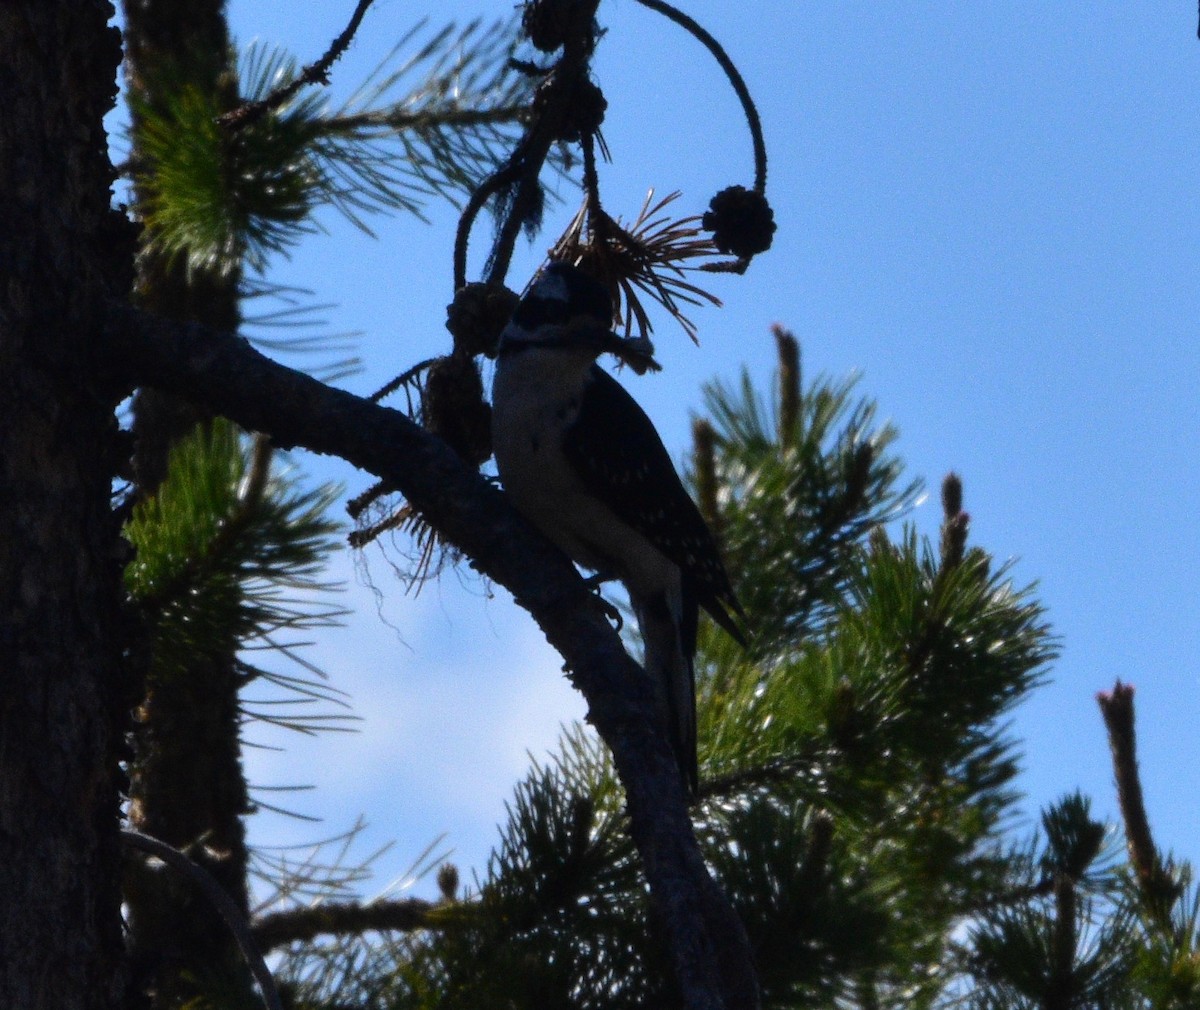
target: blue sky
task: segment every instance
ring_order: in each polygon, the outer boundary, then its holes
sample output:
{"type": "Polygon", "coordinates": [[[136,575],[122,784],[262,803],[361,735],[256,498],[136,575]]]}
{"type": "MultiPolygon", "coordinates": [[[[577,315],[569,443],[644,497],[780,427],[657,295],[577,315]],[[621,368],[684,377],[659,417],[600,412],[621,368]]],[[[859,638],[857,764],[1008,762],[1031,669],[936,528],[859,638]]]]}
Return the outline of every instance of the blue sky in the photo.
{"type": "MultiPolygon", "coordinates": [[[[1159,843],[1194,859],[1200,768],[1196,513],[1200,294],[1197,277],[1200,52],[1193,5],[1153,3],[726,3],[697,0],[685,8],[725,44],[759,103],[771,159],[768,189],[779,226],[774,248],[741,277],[714,282],[725,308],[699,310],[700,348],[663,320],[656,331],[662,375],[627,380],[679,457],[703,381],[747,367],[764,383],[774,362],[769,324],[781,321],[801,337],[808,372],[864,373],[861,388],[900,429],[899,453],[932,488],[950,468],[963,475],[973,542],[1014,563],[1017,582],[1036,581],[1063,649],[1050,683],[1017,711],[1011,731],[1023,742],[1026,813],[1078,786],[1114,814],[1108,749],[1094,696],[1118,677],[1137,685],[1141,766],[1159,843]]],[[[360,812],[370,823],[363,848],[396,839],[380,866],[380,887],[442,832],[464,871],[483,865],[513,782],[583,708],[526,614],[469,576],[450,573],[415,597],[405,594],[379,555],[366,558],[383,599],[355,584],[345,602],[359,611],[346,628],[322,636],[313,656],[354,699],[362,732],[249,755],[248,772],[257,783],[314,782],[292,805],[326,819],[319,827],[263,817],[250,826],[256,843],[299,842],[349,825],[360,812]]],[[[596,76],[610,103],[604,131],[614,159],[600,173],[607,208],[630,218],[649,189],[684,191],[681,206],[698,213],[720,187],[751,180],[751,147],[732,92],[699,44],[632,0],[603,0],[596,76]]],[[[452,211],[435,207],[428,227],[407,219],[375,219],[376,241],[334,218],[271,277],[314,290],[337,329],[359,329],[366,370],[343,383],[361,393],[449,345],[442,321],[451,294],[452,211]]],[[[233,0],[229,9],[237,39],[278,42],[308,62],[342,29],[353,3],[233,0]]],[[[417,4],[378,0],[334,76],[334,95],[350,89],[421,13],[417,4]]],[[[523,284],[562,225],[561,214],[517,258],[510,281],[523,284]]],[[[507,15],[511,4],[441,3],[436,18],[507,15]]],[[[347,468],[299,457],[308,473],[346,481],[351,495],[369,482],[347,468]]],[[[911,517],[928,534],[939,520],[936,492],[911,517]]],[[[353,583],[355,560],[342,558],[337,567],[353,583]]]]}

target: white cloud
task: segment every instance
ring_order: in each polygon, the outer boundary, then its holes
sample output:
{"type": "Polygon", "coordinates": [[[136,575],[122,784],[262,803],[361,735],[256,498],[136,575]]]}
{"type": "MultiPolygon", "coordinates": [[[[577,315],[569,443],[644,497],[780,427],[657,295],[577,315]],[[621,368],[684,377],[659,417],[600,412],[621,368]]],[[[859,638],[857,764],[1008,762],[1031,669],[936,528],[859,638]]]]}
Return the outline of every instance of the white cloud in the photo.
{"type": "MultiPolygon", "coordinates": [[[[325,632],[305,656],[329,673],[331,684],[351,694],[359,732],[308,738],[252,726],[248,738],[287,747],[284,753],[248,749],[246,763],[249,780],[262,784],[312,783],[316,790],[298,794],[260,794],[263,799],[325,819],[321,826],[266,816],[251,821],[252,840],[264,844],[295,843],[321,837],[349,826],[362,813],[372,826],[363,836],[363,852],[394,837],[398,844],[379,865],[381,879],[401,873],[425,846],[444,831],[464,872],[483,866],[514,784],[529,767],[528,754],[543,755],[555,745],[561,724],[582,717],[586,706],[561,672],[561,661],[526,613],[515,606],[502,589],[488,599],[479,581],[461,581],[449,572],[415,597],[404,595],[399,583],[385,584],[386,570],[377,564],[373,573],[384,596],[382,607],[390,628],[377,614],[374,592],[354,582],[341,600],[352,612],[344,627],[325,632]]],[[[350,569],[344,557],[338,563],[332,577],[345,577],[350,569]]]]}

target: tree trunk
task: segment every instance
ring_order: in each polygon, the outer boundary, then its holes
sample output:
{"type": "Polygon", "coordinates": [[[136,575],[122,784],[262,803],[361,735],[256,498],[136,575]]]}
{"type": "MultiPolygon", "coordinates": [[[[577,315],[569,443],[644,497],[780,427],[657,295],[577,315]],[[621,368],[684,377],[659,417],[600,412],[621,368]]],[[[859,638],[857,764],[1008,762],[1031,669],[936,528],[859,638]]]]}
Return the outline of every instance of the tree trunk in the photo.
{"type": "MultiPolygon", "coordinates": [[[[247,908],[247,852],[243,819],[250,806],[241,761],[236,637],[231,636],[224,651],[213,648],[201,656],[173,657],[165,664],[151,650],[137,658],[145,680],[134,736],[130,815],[131,826],[188,853],[217,879],[244,913],[247,908]]],[[[170,1007],[202,990],[248,990],[249,982],[241,956],[216,912],[183,880],[135,866],[126,881],[135,986],[152,994],[154,1007],[170,1007]]],[[[164,109],[185,85],[216,96],[218,106],[232,107],[238,96],[231,64],[224,0],[124,0],[127,45],[126,76],[131,94],[151,109],[164,109]]],[[[153,224],[146,225],[136,287],[137,303],[167,319],[202,322],[232,332],[239,326],[239,271],[218,272],[188,267],[183,256],[167,256],[155,250],[153,224]]],[[[176,442],[212,417],[187,401],[152,390],[139,390],[134,402],[135,476],[139,498],[153,495],[166,474],[169,454],[176,442]]],[[[135,104],[133,161],[151,174],[155,169],[139,147],[135,104]]]]}
{"type": "Polygon", "coordinates": [[[119,747],[130,698],[121,661],[120,533],[110,506],[111,481],[118,452],[114,411],[124,392],[104,373],[102,323],[106,297],[125,296],[131,281],[132,243],[128,225],[110,209],[112,176],[101,119],[114,100],[120,36],[105,25],[113,8],[96,0],[23,0],[0,5],[0,109],[0,188],[5,202],[0,238],[0,613],[0,1001],[2,1007],[107,1010],[123,1005],[122,940],[120,926],[119,747]]]}
{"type": "MultiPolygon", "coordinates": [[[[133,121],[133,161],[151,174],[155,169],[138,145],[139,104],[162,112],[185,85],[218,97],[218,104],[229,109],[237,102],[237,87],[230,61],[230,46],[224,0],[123,0],[126,44],[125,72],[133,121]]],[[[170,320],[202,322],[222,331],[236,331],[240,322],[237,273],[218,274],[202,269],[189,269],[184,256],[167,256],[154,248],[153,226],[149,224],[139,259],[136,291],[138,304],[170,320]]],[[[136,476],[140,495],[152,495],[164,476],[171,447],[207,416],[185,401],[150,390],[139,390],[135,400],[136,476]]]]}

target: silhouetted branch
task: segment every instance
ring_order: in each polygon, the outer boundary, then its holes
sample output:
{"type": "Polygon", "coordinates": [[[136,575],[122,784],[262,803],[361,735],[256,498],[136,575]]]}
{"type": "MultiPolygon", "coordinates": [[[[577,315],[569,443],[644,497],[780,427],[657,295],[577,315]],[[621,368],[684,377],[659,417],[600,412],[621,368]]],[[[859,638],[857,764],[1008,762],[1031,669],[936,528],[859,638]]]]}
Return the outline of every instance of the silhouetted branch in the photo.
{"type": "Polygon", "coordinates": [[[261,950],[269,951],[289,943],[310,940],[321,934],[355,935],[374,930],[398,930],[409,931],[424,928],[430,924],[429,913],[437,904],[421,899],[411,898],[402,900],[380,901],[364,904],[356,902],[325,903],[267,914],[255,920],[251,926],[251,933],[261,950]]]}
{"type": "Polygon", "coordinates": [[[264,99],[243,104],[218,118],[221,125],[234,130],[242,128],[284,104],[303,87],[312,84],[329,84],[328,72],[334,62],[339,59],[351,42],[372,0],[359,0],[348,25],[334,41],[320,59],[304,68],[298,77],[274,91],[264,99]]]}
{"type": "Polygon", "coordinates": [[[123,304],[113,304],[105,336],[114,362],[129,385],[151,386],[197,402],[251,430],[267,433],[278,447],[299,446],[340,457],[394,485],[439,535],[462,551],[475,569],[507,588],[534,617],[588,702],[588,717],[608,745],[626,792],[630,826],[688,1010],[750,1010],[759,1006],[757,983],[746,933],[728,900],[707,872],[689,820],[683,787],[670,747],[659,728],[656,705],[647,677],[627,654],[592,592],[564,555],[538,534],[478,472],[465,466],[452,449],[403,414],[323,383],[268,359],[243,339],[194,324],[165,320],[123,304]]]}
{"type": "Polygon", "coordinates": [[[572,29],[562,43],[563,54],[547,72],[535,100],[533,116],[522,138],[504,164],[472,193],[459,220],[453,256],[453,281],[455,292],[466,284],[468,244],[475,219],[489,199],[508,192],[506,211],[500,221],[485,277],[488,283],[503,283],[517,237],[524,226],[537,215],[541,197],[539,177],[553,144],[572,135],[569,123],[581,85],[587,83],[589,63],[595,43],[593,20],[598,0],[580,0],[580,8],[572,22],[572,29]]]}

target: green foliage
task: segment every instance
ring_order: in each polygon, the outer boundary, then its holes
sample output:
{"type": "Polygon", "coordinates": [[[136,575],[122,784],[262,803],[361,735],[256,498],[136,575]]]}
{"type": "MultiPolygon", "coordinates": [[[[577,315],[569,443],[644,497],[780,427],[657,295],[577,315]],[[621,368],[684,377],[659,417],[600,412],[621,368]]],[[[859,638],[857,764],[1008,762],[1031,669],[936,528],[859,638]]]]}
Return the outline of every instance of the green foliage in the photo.
{"type": "Polygon", "coordinates": [[[886,950],[888,918],[880,903],[885,896],[876,888],[860,863],[834,837],[835,821],[817,806],[795,801],[787,803],[767,793],[758,793],[729,804],[710,804],[703,829],[705,854],[734,903],[754,949],[766,1006],[827,1005],[846,993],[846,980],[880,962],[886,950]]]}
{"type": "Polygon", "coordinates": [[[307,151],[317,135],[314,119],[297,113],[263,117],[235,134],[220,125],[217,117],[224,111],[215,95],[183,82],[157,104],[133,103],[138,124],[136,144],[148,171],[137,176],[138,212],[145,224],[152,246],[169,257],[183,256],[191,269],[223,274],[234,273],[245,264],[260,270],[271,253],[283,251],[298,235],[313,229],[307,218],[317,197],[320,175],[307,151]]]}
{"type": "MultiPolygon", "coordinates": [[[[1039,861],[1043,880],[1063,875],[1075,882],[1086,884],[1109,833],[1108,827],[1104,823],[1092,820],[1090,816],[1090,801],[1076,791],[1042,814],[1042,827],[1046,837],[1045,849],[1039,861]]],[[[1103,887],[1103,879],[1093,883],[1103,887]]],[[[1100,869],[1102,873],[1105,868],[1102,861],[1100,869]]]]}
{"type": "MultiPolygon", "coordinates": [[[[991,576],[982,554],[950,571],[939,566],[931,549],[911,531],[895,546],[876,533],[871,547],[859,547],[856,567],[844,578],[842,602],[830,611],[821,632],[800,648],[789,647],[765,662],[717,665],[702,690],[701,719],[705,766],[716,772],[713,786],[723,798],[761,788],[778,801],[788,797],[798,812],[825,809],[833,819],[832,857],[852,866],[862,889],[858,899],[842,894],[820,921],[827,930],[844,918],[845,936],[828,942],[846,958],[831,978],[846,978],[873,936],[877,954],[864,965],[876,976],[874,988],[914,994],[938,983],[935,970],[952,926],[988,899],[995,882],[1000,831],[1015,799],[1008,787],[1016,771],[1015,754],[1002,734],[1002,716],[1034,685],[1052,653],[1039,606],[1009,584],[1003,571],[991,576]]],[[[757,951],[763,965],[771,963],[765,951],[757,951]]]]}
{"type": "Polygon", "coordinates": [[[857,378],[834,381],[821,377],[801,392],[798,357],[794,374],[785,374],[786,385],[769,405],[744,371],[736,389],[717,381],[705,389],[705,403],[718,439],[717,478],[721,488],[719,519],[728,568],[734,573],[743,607],[753,615],[756,652],[769,652],[803,641],[827,620],[844,592],[855,563],[856,547],[869,531],[905,513],[921,488],[918,481],[901,484],[901,463],[888,452],[898,433],[889,423],[873,429],[875,405],[854,396],[857,378]]]}
{"type": "Polygon", "coordinates": [[[1118,897],[1122,888],[1111,827],[1091,818],[1088,799],[1075,792],[1042,813],[1043,838],[1034,841],[1025,854],[1009,860],[1010,892],[985,908],[972,925],[964,963],[972,984],[969,1007],[977,1008],[1105,1007],[1139,1006],[1129,985],[1135,955],[1131,944],[1133,921],[1118,897]]]}
{"type": "MultiPolygon", "coordinates": [[[[958,974],[951,938],[1009,887],[1002,829],[1013,812],[1016,759],[1004,719],[1041,677],[1055,650],[1038,603],[978,548],[945,559],[911,528],[892,543],[882,527],[911,504],[918,485],[902,482],[900,463],[887,452],[895,430],[873,427],[874,404],[852,398],[853,382],[818,381],[770,412],[745,376],[738,396],[717,384],[708,393],[714,417],[715,526],[720,530],[755,637],[747,654],[712,626],[702,627],[698,671],[702,798],[693,818],[706,860],[738,908],[753,945],[767,1006],[931,1006],[958,974]]],[[[393,1007],[666,1007],[677,1005],[606,754],[596,739],[578,726],[568,731],[549,767],[536,766],[518,787],[487,872],[438,931],[393,945],[393,1007]]]]}
{"type": "MultiPolygon", "coordinates": [[[[467,192],[494,168],[520,127],[531,96],[531,82],[509,68],[506,57],[514,44],[514,21],[486,25],[476,20],[460,30],[452,24],[430,33],[424,21],[412,29],[343,107],[331,112],[323,95],[310,87],[271,112],[235,128],[218,121],[229,105],[221,96],[195,86],[187,79],[160,82],[154,103],[134,98],[136,211],[146,226],[147,245],[168,257],[184,257],[190,269],[230,276],[246,266],[261,273],[271,255],[286,252],[299,237],[314,230],[313,211],[328,205],[367,232],[366,215],[381,212],[420,213],[429,198],[467,192]]],[[[286,53],[253,45],[243,54],[238,74],[245,102],[261,101],[297,77],[299,64],[286,53]]]]}
{"type": "Polygon", "coordinates": [[[411,1005],[489,1006],[501,992],[516,1006],[561,1007],[634,1007],[659,1004],[667,971],[645,941],[650,922],[639,871],[630,842],[617,812],[598,810],[591,796],[558,767],[535,768],[517,788],[501,841],[490,861],[473,915],[462,925],[447,929],[437,953],[444,982],[437,1003],[411,1005]]]}
{"type": "MultiPolygon", "coordinates": [[[[993,573],[987,555],[976,548],[949,564],[910,528],[893,544],[882,527],[909,506],[919,486],[901,483],[900,463],[885,451],[896,436],[890,425],[873,431],[874,404],[850,399],[854,383],[821,380],[800,392],[797,354],[791,394],[785,367],[778,400],[769,411],[744,375],[739,396],[716,384],[707,393],[717,432],[718,521],[755,636],[751,656],[742,656],[711,627],[702,634],[704,664],[699,710],[702,759],[715,797],[740,806],[768,801],[773,816],[786,809],[794,826],[820,811],[832,824],[828,860],[844,869],[830,879],[856,886],[837,894],[830,884],[818,921],[830,953],[820,983],[806,991],[814,1006],[836,999],[917,1006],[944,986],[947,939],[957,923],[988,902],[997,885],[1002,828],[1016,801],[1010,786],[1017,769],[1014,747],[1004,734],[1004,717],[1038,682],[1055,650],[1031,590],[1013,587],[1007,568],[993,573]]],[[[791,952],[791,957],[756,939],[761,972],[796,971],[796,933],[786,931],[786,918],[758,931],[791,952]]],[[[788,836],[778,828],[734,836],[735,851],[752,851],[769,867],[771,854],[751,845],[756,833],[774,841],[788,836]]],[[[794,988],[771,1005],[792,1005],[806,990],[794,988]]]]}
{"type": "Polygon", "coordinates": [[[1179,885],[1165,912],[1157,892],[1150,901],[1130,865],[1123,860],[1114,829],[1090,818],[1088,800],[1077,793],[1064,798],[1042,814],[1043,837],[1036,840],[1025,855],[1008,860],[1011,888],[1007,900],[996,901],[978,916],[960,953],[970,992],[964,1004],[971,1010],[1041,1010],[1045,1008],[1103,1008],[1107,1010],[1182,1010],[1199,1006],[1197,925],[1200,908],[1189,867],[1166,863],[1168,873],[1179,885]]]}
{"type": "MultiPolygon", "coordinates": [[[[297,643],[279,636],[331,625],[344,611],[328,605],[322,598],[332,587],[320,574],[335,543],[336,526],[326,515],[339,490],[330,484],[313,490],[298,490],[288,473],[271,470],[272,453],[262,440],[247,448],[236,426],[217,418],[177,445],[171,453],[167,477],[156,495],[138,504],[125,531],[137,554],[126,570],[126,585],[141,614],[150,639],[151,678],[187,677],[200,656],[223,657],[232,649],[270,649],[291,659],[309,673],[317,672],[295,651],[297,643]]],[[[262,678],[309,701],[342,704],[336,691],[315,679],[259,669],[240,655],[237,664],[244,681],[262,678]]],[[[243,715],[308,733],[336,725],[340,715],[273,715],[268,702],[258,705],[243,702],[243,715]]]]}
{"type": "Polygon", "coordinates": [[[1185,864],[1177,867],[1169,864],[1169,871],[1180,884],[1179,892],[1166,917],[1152,914],[1141,894],[1129,893],[1130,904],[1138,914],[1140,933],[1133,978],[1147,1005],[1158,1010],[1180,1010],[1200,1006],[1200,893],[1193,882],[1191,866],[1185,864]]]}

